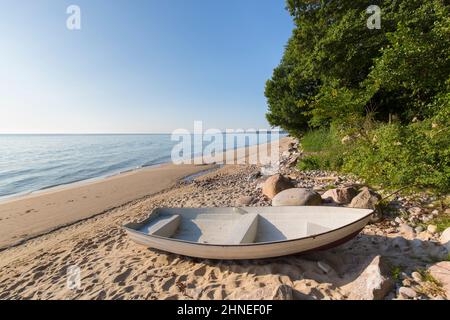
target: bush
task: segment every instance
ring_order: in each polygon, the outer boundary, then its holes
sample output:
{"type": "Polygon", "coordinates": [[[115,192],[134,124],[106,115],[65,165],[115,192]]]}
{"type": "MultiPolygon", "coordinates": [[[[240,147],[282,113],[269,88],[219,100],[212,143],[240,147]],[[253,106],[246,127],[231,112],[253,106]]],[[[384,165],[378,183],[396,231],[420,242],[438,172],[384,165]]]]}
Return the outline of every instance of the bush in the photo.
{"type": "Polygon", "coordinates": [[[407,125],[393,124],[379,124],[373,129],[360,136],[349,145],[343,145],[340,141],[340,135],[330,130],[326,135],[323,130],[307,134],[303,140],[307,146],[306,149],[316,151],[314,155],[309,155],[300,161],[299,166],[301,170],[315,169],[334,170],[354,174],[364,179],[369,183],[379,185],[389,189],[399,188],[409,186],[414,186],[434,189],[439,192],[448,192],[450,188],[450,145],[448,121],[444,121],[447,125],[439,124],[432,119],[407,125]],[[316,142],[315,146],[311,145],[316,142]]]}

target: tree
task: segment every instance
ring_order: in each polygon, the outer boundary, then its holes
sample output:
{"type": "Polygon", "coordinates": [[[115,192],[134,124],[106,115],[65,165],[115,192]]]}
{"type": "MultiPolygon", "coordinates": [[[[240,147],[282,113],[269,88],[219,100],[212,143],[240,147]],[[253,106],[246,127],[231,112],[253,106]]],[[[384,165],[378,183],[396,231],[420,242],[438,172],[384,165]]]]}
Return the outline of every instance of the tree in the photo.
{"type": "Polygon", "coordinates": [[[417,117],[422,119],[433,116],[439,108],[450,107],[436,101],[444,101],[441,96],[447,89],[446,82],[450,73],[450,18],[448,0],[390,0],[380,1],[346,0],[339,1],[327,0],[316,1],[298,0],[287,0],[287,7],[294,20],[296,26],[286,48],[282,61],[274,71],[273,77],[267,82],[265,91],[269,108],[267,119],[272,126],[279,126],[297,136],[313,127],[327,127],[333,124],[357,123],[370,111],[379,121],[388,121],[391,114],[396,114],[401,122],[408,123],[417,117]],[[382,10],[382,28],[370,30],[366,27],[369,15],[365,12],[369,5],[379,5],[382,10]]]}

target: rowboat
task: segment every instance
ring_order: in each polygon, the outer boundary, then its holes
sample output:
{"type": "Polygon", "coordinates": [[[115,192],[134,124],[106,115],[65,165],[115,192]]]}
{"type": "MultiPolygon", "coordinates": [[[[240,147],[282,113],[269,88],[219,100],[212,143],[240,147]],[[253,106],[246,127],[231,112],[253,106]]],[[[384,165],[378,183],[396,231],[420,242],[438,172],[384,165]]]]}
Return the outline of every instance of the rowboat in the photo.
{"type": "Polygon", "coordinates": [[[337,207],[265,207],[233,208],[159,208],[152,211],[148,218],[140,223],[131,223],[123,226],[132,241],[147,247],[181,255],[199,258],[233,260],[269,258],[331,248],[346,242],[355,237],[369,222],[374,210],[337,207]]]}

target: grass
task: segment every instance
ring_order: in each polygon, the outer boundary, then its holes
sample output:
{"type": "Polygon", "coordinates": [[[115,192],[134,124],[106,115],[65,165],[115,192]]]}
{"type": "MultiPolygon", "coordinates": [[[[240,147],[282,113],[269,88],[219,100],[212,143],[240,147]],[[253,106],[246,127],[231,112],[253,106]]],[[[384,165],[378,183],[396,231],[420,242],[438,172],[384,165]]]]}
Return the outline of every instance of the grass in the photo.
{"type": "Polygon", "coordinates": [[[330,147],[332,143],[331,135],[330,130],[326,129],[320,129],[318,130],[310,131],[303,136],[301,140],[302,147],[305,152],[320,152],[330,147]]]}
{"type": "Polygon", "coordinates": [[[403,270],[400,266],[393,266],[391,270],[391,275],[393,279],[397,282],[399,282],[401,278],[402,277],[400,277],[403,270]]]}

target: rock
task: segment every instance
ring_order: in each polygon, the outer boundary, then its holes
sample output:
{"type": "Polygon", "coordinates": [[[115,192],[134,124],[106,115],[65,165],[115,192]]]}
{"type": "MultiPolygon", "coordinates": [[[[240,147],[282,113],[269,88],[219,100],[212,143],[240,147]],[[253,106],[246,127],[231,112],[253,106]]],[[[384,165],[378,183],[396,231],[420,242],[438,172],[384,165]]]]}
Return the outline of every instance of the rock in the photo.
{"type": "Polygon", "coordinates": [[[332,272],[332,267],[330,266],[326,263],[322,261],[318,261],[317,264],[320,269],[326,274],[328,274],[331,270],[332,272]]]}
{"type": "Polygon", "coordinates": [[[442,234],[440,238],[440,241],[443,246],[446,247],[447,250],[450,254],[450,228],[447,228],[442,234]]]}
{"type": "Polygon", "coordinates": [[[354,300],[380,300],[385,298],[388,293],[394,288],[394,282],[389,278],[390,274],[390,269],[389,265],[382,256],[376,256],[370,263],[366,269],[360,274],[358,278],[344,287],[349,293],[349,299],[354,300]]]}
{"type": "Polygon", "coordinates": [[[400,217],[396,217],[394,221],[398,224],[400,225],[404,223],[402,219],[400,217]]]}
{"type": "Polygon", "coordinates": [[[422,231],[424,232],[419,233],[417,237],[419,237],[417,238],[423,241],[429,241],[431,238],[431,234],[430,234],[426,231],[422,231]]]}
{"type": "Polygon", "coordinates": [[[419,207],[413,207],[408,210],[408,211],[411,215],[416,216],[420,215],[422,213],[422,209],[419,207]]]}
{"type": "Polygon", "coordinates": [[[437,231],[437,226],[435,225],[430,225],[427,227],[427,231],[431,234],[435,234],[437,231]]]}
{"type": "Polygon", "coordinates": [[[431,266],[428,270],[429,274],[441,284],[443,289],[445,292],[448,299],[450,299],[450,262],[448,261],[444,261],[435,264],[431,266]]]}
{"type": "Polygon", "coordinates": [[[424,231],[424,228],[421,226],[419,226],[415,228],[415,232],[418,234],[424,231]]]}
{"type": "Polygon", "coordinates": [[[351,202],[353,198],[357,195],[357,191],[352,187],[347,187],[343,188],[333,189],[329,190],[322,195],[322,199],[325,201],[330,201],[334,202],[338,204],[347,204],[351,202]]]}
{"type": "Polygon", "coordinates": [[[369,188],[365,187],[359,194],[354,197],[349,206],[349,207],[353,208],[370,209],[376,209],[376,204],[382,199],[380,195],[370,190],[369,188]]]}
{"type": "Polygon", "coordinates": [[[322,204],[322,199],[320,195],[316,192],[312,190],[308,189],[298,188],[293,188],[281,192],[274,197],[272,201],[272,206],[276,207],[285,206],[313,206],[322,204]]]}
{"type": "Polygon", "coordinates": [[[263,186],[262,190],[263,194],[269,198],[269,199],[273,199],[276,195],[284,190],[294,187],[290,180],[279,174],[276,175],[272,176],[266,180],[263,186]]]}
{"type": "Polygon", "coordinates": [[[250,205],[253,201],[254,200],[253,197],[249,196],[244,196],[240,198],[236,201],[236,205],[238,206],[242,206],[245,207],[250,205]]]}
{"type": "Polygon", "coordinates": [[[279,166],[277,165],[271,165],[273,166],[268,165],[267,166],[263,166],[260,171],[260,173],[264,176],[269,176],[276,175],[279,171],[279,166]]]}
{"type": "Polygon", "coordinates": [[[413,298],[417,297],[417,293],[412,289],[407,287],[400,287],[399,290],[399,295],[403,296],[405,298],[413,298]]]}
{"type": "Polygon", "coordinates": [[[418,272],[413,272],[412,275],[411,275],[415,282],[420,283],[422,281],[422,277],[420,273],[418,272]]]}
{"type": "Polygon", "coordinates": [[[401,234],[405,235],[408,238],[414,238],[415,234],[413,228],[410,226],[406,224],[401,224],[399,228],[401,234]]]}
{"type": "Polygon", "coordinates": [[[405,279],[402,281],[402,285],[406,287],[408,287],[412,285],[412,283],[410,279],[405,279]]]}

